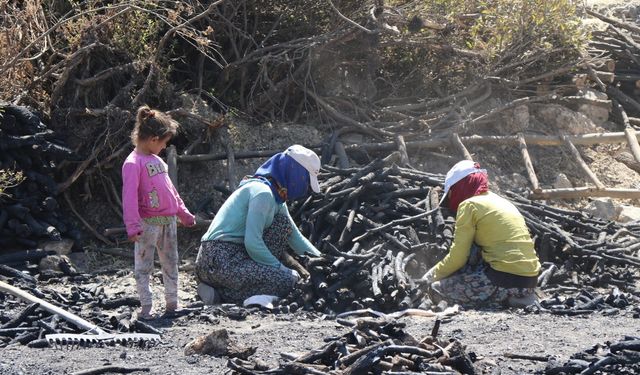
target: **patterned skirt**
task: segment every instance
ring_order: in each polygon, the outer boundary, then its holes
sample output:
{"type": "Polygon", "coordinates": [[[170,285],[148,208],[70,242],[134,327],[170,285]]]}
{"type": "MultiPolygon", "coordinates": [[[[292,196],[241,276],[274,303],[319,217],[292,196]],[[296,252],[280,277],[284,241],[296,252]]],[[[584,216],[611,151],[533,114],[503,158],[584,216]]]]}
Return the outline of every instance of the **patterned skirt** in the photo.
{"type": "Polygon", "coordinates": [[[506,288],[495,285],[487,276],[485,270],[490,266],[481,259],[479,248],[474,245],[471,250],[471,254],[468,262],[466,266],[452,275],[446,278],[431,284],[431,298],[436,303],[442,300],[452,303],[456,303],[468,307],[501,307],[506,303],[509,297],[516,297],[520,298],[529,296],[534,294],[534,288],[506,288]]]}
{"type": "MultiPolygon", "coordinates": [[[[196,261],[196,275],[200,281],[213,287],[220,295],[223,302],[227,302],[241,304],[246,298],[259,294],[274,295],[284,298],[294,286],[296,281],[290,273],[271,266],[264,265],[256,262],[250,258],[243,244],[217,240],[202,242],[196,261]]],[[[288,239],[292,231],[288,219],[285,215],[276,215],[271,225],[263,232],[263,239],[267,247],[277,259],[282,260],[282,256],[288,248],[288,239]]]]}

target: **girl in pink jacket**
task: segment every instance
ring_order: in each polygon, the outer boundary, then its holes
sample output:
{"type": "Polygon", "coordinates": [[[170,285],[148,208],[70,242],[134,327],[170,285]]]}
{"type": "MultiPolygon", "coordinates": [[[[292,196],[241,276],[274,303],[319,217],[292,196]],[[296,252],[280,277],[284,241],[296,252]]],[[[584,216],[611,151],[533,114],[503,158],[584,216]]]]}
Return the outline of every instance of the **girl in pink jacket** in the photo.
{"type": "Polygon", "coordinates": [[[142,307],[138,315],[138,319],[151,319],[152,295],[150,287],[150,276],[153,270],[154,253],[157,248],[162,270],[166,304],[165,311],[166,316],[174,315],[178,307],[178,262],[177,239],[177,219],[185,226],[195,225],[195,218],[186,207],[169,177],[167,165],[158,155],[166,147],[167,143],[177,132],[178,124],[167,115],[144,105],[138,109],[135,127],[131,135],[132,142],[136,146],[126,159],[122,168],[123,189],[122,198],[124,220],[129,240],[135,243],[135,258],[134,272],[137,289],[142,307]]]}

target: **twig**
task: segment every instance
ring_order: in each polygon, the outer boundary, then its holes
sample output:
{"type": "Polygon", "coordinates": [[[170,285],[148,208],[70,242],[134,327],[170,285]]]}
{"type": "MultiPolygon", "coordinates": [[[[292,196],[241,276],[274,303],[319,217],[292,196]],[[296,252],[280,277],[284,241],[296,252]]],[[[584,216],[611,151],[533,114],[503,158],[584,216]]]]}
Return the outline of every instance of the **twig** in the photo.
{"type": "Polygon", "coordinates": [[[99,239],[105,243],[109,245],[114,245],[114,243],[109,240],[96,231],[77,211],[74,206],[69,196],[68,189],[63,194],[66,201],[69,207],[76,216],[91,232],[95,237],[99,239]]]}
{"type": "Polygon", "coordinates": [[[504,357],[512,359],[519,359],[535,361],[539,361],[546,362],[549,360],[549,356],[543,356],[527,355],[512,353],[506,353],[505,352],[504,357]]]}
{"type": "Polygon", "coordinates": [[[368,34],[373,34],[376,32],[374,31],[366,28],[354,21],[343,15],[340,11],[333,3],[331,0],[328,0],[329,3],[334,10],[338,15],[341,18],[350,24],[354,26],[360,30],[363,31],[368,34]]]}
{"type": "Polygon", "coordinates": [[[125,373],[142,372],[150,372],[150,367],[131,367],[129,368],[120,366],[116,366],[110,365],[112,366],[107,366],[95,368],[79,371],[72,373],[72,375],[95,375],[107,373],[111,372],[120,373],[127,374],[125,373]]]}

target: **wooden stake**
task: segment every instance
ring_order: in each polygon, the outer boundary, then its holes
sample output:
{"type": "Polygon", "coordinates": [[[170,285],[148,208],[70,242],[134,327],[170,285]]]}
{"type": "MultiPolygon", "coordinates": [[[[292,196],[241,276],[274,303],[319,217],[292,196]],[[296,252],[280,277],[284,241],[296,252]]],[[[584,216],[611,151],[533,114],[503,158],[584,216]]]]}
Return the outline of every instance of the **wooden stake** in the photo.
{"type": "Polygon", "coordinates": [[[473,160],[472,156],[464,145],[458,134],[459,133],[452,133],[450,140],[451,140],[452,145],[458,149],[466,160],[473,160]]]}
{"type": "Polygon", "coordinates": [[[527,172],[529,178],[533,188],[534,192],[540,191],[539,182],[531,161],[528,151],[525,139],[521,132],[518,135],[519,142],[519,146],[524,162],[527,172]]]}
{"type": "Polygon", "coordinates": [[[635,130],[631,127],[629,119],[626,112],[620,103],[614,100],[614,105],[620,113],[622,120],[623,124],[625,128],[624,132],[627,138],[627,142],[636,162],[640,163],[640,146],[637,139],[634,135],[635,135],[635,130]]]}
{"type": "Polygon", "coordinates": [[[593,173],[580,154],[578,150],[572,142],[568,139],[566,135],[561,135],[564,142],[569,148],[572,154],[580,166],[587,175],[591,181],[595,184],[598,189],[604,189],[605,187],[600,181],[597,176],[593,173]]]}
{"type": "Polygon", "coordinates": [[[238,184],[236,176],[236,171],[235,154],[232,146],[229,141],[226,146],[227,154],[227,162],[228,176],[229,188],[231,191],[235,190],[238,184]]]}
{"type": "Polygon", "coordinates": [[[177,188],[178,184],[177,155],[177,151],[175,145],[171,145],[167,147],[167,156],[168,172],[170,179],[175,187],[177,188]]]}

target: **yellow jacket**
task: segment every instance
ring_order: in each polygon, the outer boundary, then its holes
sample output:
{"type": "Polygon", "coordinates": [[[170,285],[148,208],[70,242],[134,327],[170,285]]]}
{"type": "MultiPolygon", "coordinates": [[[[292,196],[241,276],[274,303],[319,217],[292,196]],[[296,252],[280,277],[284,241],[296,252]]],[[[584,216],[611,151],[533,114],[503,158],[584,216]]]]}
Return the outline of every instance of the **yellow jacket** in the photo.
{"type": "Polygon", "coordinates": [[[535,251],[534,245],[523,217],[512,203],[496,194],[488,192],[466,199],[460,204],[457,212],[454,239],[448,255],[434,267],[434,281],[440,280],[449,276],[467,264],[471,247],[474,242],[481,247],[483,260],[491,266],[494,270],[527,277],[538,276],[540,269],[540,264],[535,251]]]}

